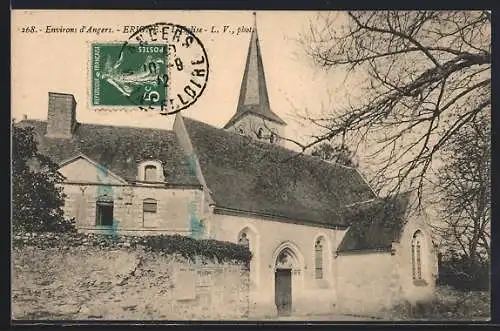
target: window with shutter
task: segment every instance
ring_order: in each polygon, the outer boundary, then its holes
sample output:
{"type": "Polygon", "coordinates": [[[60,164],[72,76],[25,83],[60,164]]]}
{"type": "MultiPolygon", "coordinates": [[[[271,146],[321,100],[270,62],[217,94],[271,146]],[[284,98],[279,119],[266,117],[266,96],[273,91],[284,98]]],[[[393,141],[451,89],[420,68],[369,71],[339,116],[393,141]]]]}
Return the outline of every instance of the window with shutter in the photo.
{"type": "Polygon", "coordinates": [[[154,199],[145,199],[143,202],[143,226],[146,227],[155,227],[157,222],[157,201],[154,199]]]}

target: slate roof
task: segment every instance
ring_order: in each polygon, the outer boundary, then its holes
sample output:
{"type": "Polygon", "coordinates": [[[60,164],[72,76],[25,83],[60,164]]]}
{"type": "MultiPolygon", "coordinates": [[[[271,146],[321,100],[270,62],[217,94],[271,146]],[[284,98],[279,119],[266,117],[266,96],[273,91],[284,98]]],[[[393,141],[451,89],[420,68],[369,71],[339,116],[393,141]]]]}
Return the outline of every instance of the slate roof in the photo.
{"type": "Polygon", "coordinates": [[[224,130],[184,117],[184,122],[199,161],[205,179],[217,207],[282,216],[291,219],[333,225],[346,225],[338,211],[345,205],[374,198],[374,193],[355,169],[349,168],[323,161],[319,158],[307,155],[299,155],[295,152],[279,146],[257,141],[248,137],[224,130]]]}
{"type": "Polygon", "coordinates": [[[384,198],[380,198],[366,204],[349,207],[344,210],[344,219],[351,225],[337,249],[338,253],[382,249],[390,249],[393,242],[398,242],[404,225],[406,221],[406,213],[410,198],[410,193],[403,193],[395,196],[384,198]]]}
{"type": "MultiPolygon", "coordinates": [[[[403,194],[393,198],[379,199],[346,207],[346,205],[377,198],[374,193],[355,169],[327,162],[309,155],[299,155],[288,149],[256,140],[184,117],[184,122],[199,161],[203,174],[217,207],[244,212],[272,215],[318,226],[350,226],[339,247],[338,252],[360,251],[372,249],[389,249],[392,243],[398,240],[405,221],[405,214],[410,194],[403,194]]],[[[17,125],[34,127],[39,143],[39,151],[50,157],[56,162],[61,162],[82,153],[126,180],[135,181],[139,162],[150,159],[163,161],[168,182],[183,185],[201,185],[189,168],[188,160],[179,144],[174,131],[167,130],[110,126],[90,124],[78,124],[73,139],[45,138],[46,121],[24,120],[17,125]]]]}
{"type": "Polygon", "coordinates": [[[39,152],[48,156],[55,162],[59,163],[77,155],[81,153],[128,181],[136,181],[138,163],[149,159],[162,161],[167,182],[173,184],[200,185],[194,174],[188,169],[188,160],[179,144],[174,131],[155,129],[97,125],[93,124],[77,124],[73,139],[45,138],[47,123],[43,121],[31,120],[22,120],[18,125],[34,127],[39,143],[39,152]]]}

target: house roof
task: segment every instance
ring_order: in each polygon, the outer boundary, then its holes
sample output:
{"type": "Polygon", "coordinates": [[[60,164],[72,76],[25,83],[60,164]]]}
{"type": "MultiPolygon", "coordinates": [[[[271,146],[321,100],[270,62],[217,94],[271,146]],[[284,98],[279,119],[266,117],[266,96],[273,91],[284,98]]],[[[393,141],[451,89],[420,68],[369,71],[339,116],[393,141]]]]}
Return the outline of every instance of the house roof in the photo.
{"type": "Polygon", "coordinates": [[[410,193],[406,192],[401,194],[385,198],[380,198],[368,203],[345,208],[343,214],[345,219],[350,225],[349,229],[345,235],[337,250],[339,252],[348,252],[372,250],[383,249],[390,249],[393,242],[398,242],[403,228],[406,221],[406,215],[407,209],[410,199],[410,193]]]}
{"type": "Polygon", "coordinates": [[[33,126],[39,143],[39,152],[48,156],[55,162],[60,163],[81,153],[126,180],[131,181],[136,181],[138,163],[145,160],[158,160],[162,162],[167,182],[172,184],[201,185],[189,168],[188,160],[178,142],[176,135],[173,131],[157,129],[97,125],[93,124],[77,124],[74,135],[71,139],[49,138],[45,136],[47,124],[45,121],[29,120],[22,120],[19,124],[20,126],[33,126]]]}
{"type": "Polygon", "coordinates": [[[346,225],[338,211],[345,205],[374,198],[372,190],[355,169],[330,163],[309,155],[299,155],[295,152],[279,146],[257,141],[248,137],[224,130],[184,117],[184,122],[200,164],[203,175],[212,193],[216,206],[236,210],[281,216],[292,219],[315,222],[331,225],[346,225]]]}

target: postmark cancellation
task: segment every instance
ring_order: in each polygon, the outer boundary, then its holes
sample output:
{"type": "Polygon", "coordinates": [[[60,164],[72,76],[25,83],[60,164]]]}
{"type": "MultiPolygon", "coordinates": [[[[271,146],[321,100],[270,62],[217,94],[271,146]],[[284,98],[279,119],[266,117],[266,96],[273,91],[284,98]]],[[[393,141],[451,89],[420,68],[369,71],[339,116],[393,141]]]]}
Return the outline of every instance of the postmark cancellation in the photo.
{"type": "Polygon", "coordinates": [[[208,82],[209,66],[207,53],[202,43],[193,33],[183,26],[167,23],[155,23],[136,30],[125,42],[92,43],[90,47],[90,63],[91,79],[90,84],[92,109],[97,110],[104,109],[108,110],[135,109],[145,111],[156,111],[162,114],[173,114],[182,110],[195,103],[202,94],[208,82]]]}

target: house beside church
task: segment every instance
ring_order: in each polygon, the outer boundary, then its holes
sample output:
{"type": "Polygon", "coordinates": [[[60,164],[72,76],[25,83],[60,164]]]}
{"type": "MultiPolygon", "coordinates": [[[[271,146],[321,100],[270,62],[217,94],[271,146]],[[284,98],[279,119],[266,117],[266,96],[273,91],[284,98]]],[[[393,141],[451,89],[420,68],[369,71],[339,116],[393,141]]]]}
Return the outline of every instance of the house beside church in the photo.
{"type": "Polygon", "coordinates": [[[80,123],[76,121],[77,103],[73,95],[49,92],[48,121],[23,120],[18,125],[34,127],[40,151],[58,163],[65,180],[61,183],[67,196],[64,208],[66,216],[75,218],[80,231],[99,232],[114,226],[119,233],[136,235],[175,234],[234,242],[249,246],[253,256],[250,266],[250,294],[251,316],[344,312],[361,314],[373,312],[405,300],[412,302],[430,299],[434,293],[437,262],[429,228],[420,216],[408,213],[410,193],[387,198],[378,197],[356,169],[334,164],[309,155],[299,155],[283,146],[286,124],[270,107],[257,31],[253,29],[239,99],[234,115],[222,129],[176,114],[173,130],[124,127],[80,123]]]}

